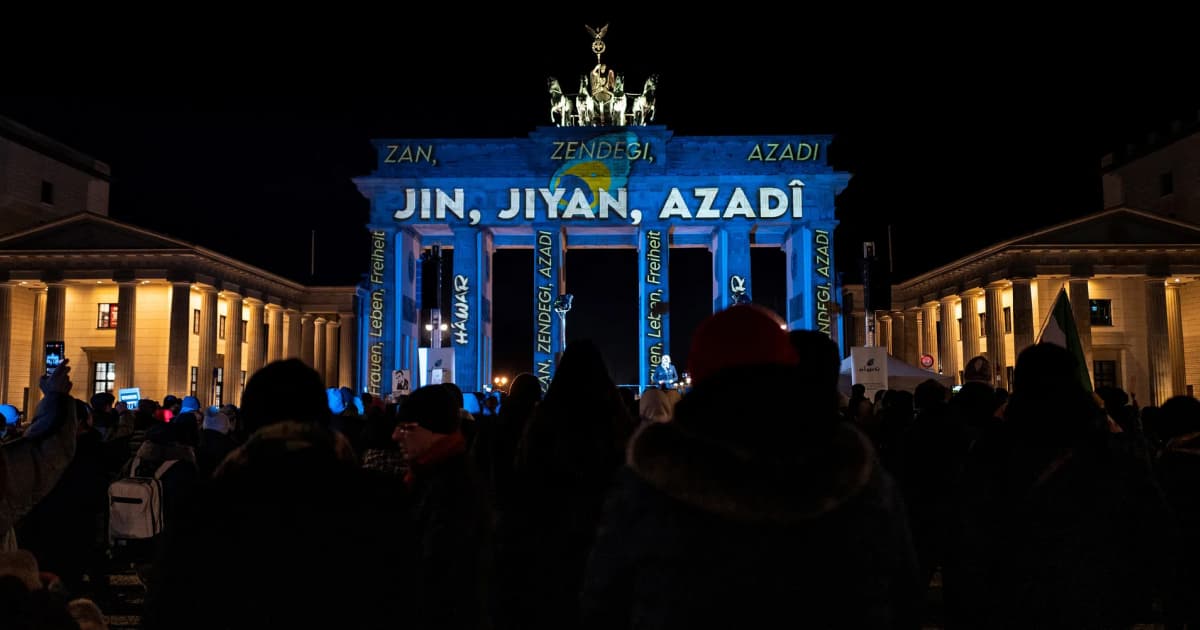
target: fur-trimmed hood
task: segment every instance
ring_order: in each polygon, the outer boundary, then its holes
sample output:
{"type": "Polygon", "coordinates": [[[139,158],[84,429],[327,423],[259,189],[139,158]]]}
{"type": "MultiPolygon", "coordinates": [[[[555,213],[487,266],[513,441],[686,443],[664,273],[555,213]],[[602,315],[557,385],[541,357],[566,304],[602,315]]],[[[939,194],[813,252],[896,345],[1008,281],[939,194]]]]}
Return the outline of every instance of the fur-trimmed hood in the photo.
{"type": "Polygon", "coordinates": [[[645,424],[629,442],[626,462],[633,472],[657,489],[689,505],[733,519],[758,522],[797,522],[829,513],[860,493],[870,480],[876,464],[874,451],[865,436],[852,426],[835,420],[835,398],[807,388],[795,373],[784,368],[760,368],[724,373],[689,393],[677,404],[672,422],[645,424]]]}

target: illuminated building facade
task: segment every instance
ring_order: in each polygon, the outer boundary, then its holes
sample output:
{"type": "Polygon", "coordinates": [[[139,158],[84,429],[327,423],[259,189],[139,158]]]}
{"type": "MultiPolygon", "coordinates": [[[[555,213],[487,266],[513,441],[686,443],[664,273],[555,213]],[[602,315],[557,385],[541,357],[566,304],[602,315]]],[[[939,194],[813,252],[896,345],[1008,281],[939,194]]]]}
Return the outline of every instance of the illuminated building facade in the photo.
{"type": "Polygon", "coordinates": [[[266,362],[289,357],[299,357],[319,372],[328,386],[356,386],[355,287],[308,287],[207,249],[107,217],[107,166],[9,121],[0,121],[0,128],[22,130],[0,139],[0,213],[15,230],[0,234],[0,402],[31,409],[39,399],[37,380],[43,372],[43,342],[64,340],[77,396],[87,399],[93,392],[138,387],[143,397],[160,400],[166,395],[197,395],[205,405],[221,402],[238,404],[245,379],[266,362]],[[44,201],[47,181],[53,204],[44,201]]]}

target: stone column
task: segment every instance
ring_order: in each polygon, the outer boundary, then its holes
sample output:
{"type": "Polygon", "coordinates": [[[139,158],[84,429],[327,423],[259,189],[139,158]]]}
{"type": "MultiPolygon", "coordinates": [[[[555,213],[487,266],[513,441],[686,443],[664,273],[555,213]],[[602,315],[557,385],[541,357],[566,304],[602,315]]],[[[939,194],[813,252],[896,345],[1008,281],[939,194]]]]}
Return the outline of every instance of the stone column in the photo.
{"type": "Polygon", "coordinates": [[[751,244],[749,228],[738,224],[714,228],[709,250],[712,254],[712,268],[714,285],[713,308],[714,313],[724,310],[734,304],[739,294],[743,294],[753,301],[750,258],[751,244]]]}
{"type": "Polygon", "coordinates": [[[888,355],[893,354],[892,345],[892,331],[890,315],[885,314],[876,316],[877,325],[877,329],[875,345],[884,348],[888,355]]]}
{"type": "Polygon", "coordinates": [[[986,290],[985,304],[987,323],[987,353],[992,365],[993,373],[993,383],[1005,389],[1011,389],[1007,379],[1006,360],[1006,349],[1002,293],[1008,283],[996,282],[987,285],[986,290]]]}
{"type": "Polygon", "coordinates": [[[213,371],[217,366],[217,324],[218,320],[217,293],[215,287],[205,286],[200,286],[201,299],[200,316],[200,325],[198,345],[198,357],[197,394],[202,406],[215,405],[213,371]]]}
{"type": "Polygon", "coordinates": [[[268,363],[278,361],[285,357],[284,350],[284,341],[283,310],[279,305],[271,304],[267,304],[266,307],[268,327],[267,360],[268,363]]]}
{"type": "Polygon", "coordinates": [[[169,319],[169,338],[167,371],[168,393],[182,397],[189,393],[190,383],[189,346],[190,340],[191,282],[171,282],[171,301],[169,319]]]}
{"type": "Polygon", "coordinates": [[[964,365],[972,359],[981,354],[980,345],[981,330],[978,314],[978,299],[981,293],[978,289],[972,289],[960,294],[962,324],[962,361],[964,365]]]}
{"type": "Polygon", "coordinates": [[[356,366],[355,357],[357,356],[355,352],[357,335],[356,319],[353,312],[339,313],[339,329],[340,339],[339,344],[338,379],[341,385],[351,387],[356,393],[361,391],[360,387],[355,378],[356,366]]]}
{"type": "Polygon", "coordinates": [[[921,341],[921,354],[927,354],[933,357],[934,361],[930,371],[936,372],[939,364],[939,341],[937,331],[937,325],[939,313],[939,303],[930,301],[922,306],[921,323],[922,328],[921,341]]]}
{"type": "Polygon", "coordinates": [[[313,323],[313,344],[314,354],[311,364],[321,377],[321,381],[328,386],[328,380],[325,371],[326,341],[325,343],[326,323],[326,319],[322,317],[317,317],[313,323]]]}
{"type": "Polygon", "coordinates": [[[339,322],[331,317],[325,324],[325,342],[326,340],[324,369],[325,381],[327,387],[340,387],[342,383],[340,381],[338,366],[339,352],[339,322]]]}
{"type": "Polygon", "coordinates": [[[904,312],[900,310],[892,310],[890,314],[889,334],[891,338],[891,342],[889,345],[889,352],[894,356],[902,360],[905,353],[907,329],[904,312]]]}
{"type": "Polygon", "coordinates": [[[242,326],[243,296],[226,291],[227,315],[227,325],[224,361],[224,373],[222,397],[222,402],[240,406],[242,357],[242,326]]]}
{"type": "Polygon", "coordinates": [[[248,378],[262,368],[265,362],[263,302],[256,299],[248,298],[245,302],[247,306],[248,316],[246,347],[246,370],[248,378]]]}
{"type": "MultiPolygon", "coordinates": [[[[1022,350],[1034,344],[1034,334],[1033,307],[1031,291],[1031,278],[1012,278],[1012,309],[1014,344],[1014,351],[1018,357],[1022,350]]],[[[1014,356],[1014,366],[1016,361],[1014,356]]]]}
{"type": "Polygon", "coordinates": [[[1147,335],[1149,387],[1150,396],[1149,405],[1160,406],[1173,394],[1173,375],[1171,363],[1167,309],[1166,286],[1163,278],[1149,278],[1145,282],[1146,325],[1147,335]]]}
{"type": "MultiPolygon", "coordinates": [[[[958,326],[955,315],[955,304],[958,298],[953,295],[943,297],[940,301],[941,333],[939,353],[943,374],[952,376],[955,383],[961,382],[958,375],[959,368],[958,335],[958,326]]],[[[969,360],[970,357],[964,357],[963,360],[969,360]]]]}
{"type": "Polygon", "coordinates": [[[904,321],[905,329],[903,359],[906,362],[913,365],[919,365],[922,326],[921,325],[922,310],[918,308],[910,308],[906,310],[904,321]]]}
{"type": "Polygon", "coordinates": [[[12,300],[12,285],[5,283],[0,283],[0,404],[11,404],[8,398],[9,390],[8,386],[12,360],[11,351],[11,344],[13,315],[12,300]]]}
{"type": "Polygon", "coordinates": [[[48,290],[35,290],[34,312],[32,320],[33,326],[30,355],[30,373],[29,392],[26,412],[27,418],[32,418],[37,405],[41,398],[40,379],[44,372],[45,316],[48,290]]]}
{"type": "Polygon", "coordinates": [[[282,356],[283,359],[293,358],[302,359],[303,336],[302,323],[302,316],[299,311],[292,309],[287,309],[284,313],[284,325],[285,331],[284,336],[282,356]]]}
{"type": "Polygon", "coordinates": [[[1090,302],[1088,283],[1088,278],[1071,277],[1068,283],[1069,298],[1085,360],[1085,368],[1090,378],[1094,384],[1091,325],[1090,302]]]}
{"type": "Polygon", "coordinates": [[[126,279],[118,282],[118,315],[117,328],[115,334],[115,377],[114,388],[118,390],[136,386],[135,365],[136,352],[135,347],[136,303],[137,281],[126,279]]]}
{"type": "Polygon", "coordinates": [[[1186,375],[1184,353],[1181,304],[1180,284],[1166,284],[1165,289],[1167,324],[1170,363],[1172,378],[1172,396],[1186,395],[1186,375]]]}
{"type": "Polygon", "coordinates": [[[307,365],[315,369],[314,362],[314,340],[315,336],[314,323],[314,319],[312,315],[305,313],[300,315],[300,319],[301,333],[298,353],[292,353],[292,356],[298,357],[307,365]]]}
{"type": "MultiPolygon", "coordinates": [[[[44,333],[46,341],[64,341],[65,319],[65,298],[66,284],[59,282],[48,282],[47,295],[44,316],[44,333]]],[[[81,371],[86,371],[86,366],[74,366],[77,379],[81,371]]],[[[43,352],[44,348],[38,347],[39,357],[43,352]]],[[[40,357],[37,363],[45,365],[40,357]]],[[[70,348],[68,347],[65,354],[70,354],[70,348]]]]}

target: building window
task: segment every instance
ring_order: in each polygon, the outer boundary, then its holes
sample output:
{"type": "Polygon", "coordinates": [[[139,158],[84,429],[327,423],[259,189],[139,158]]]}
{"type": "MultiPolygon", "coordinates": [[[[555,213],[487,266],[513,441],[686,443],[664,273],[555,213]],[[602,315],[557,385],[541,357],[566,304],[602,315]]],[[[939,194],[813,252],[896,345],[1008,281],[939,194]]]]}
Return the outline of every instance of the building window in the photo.
{"type": "Polygon", "coordinates": [[[241,370],[240,375],[240,384],[243,389],[245,388],[247,377],[247,373],[245,370],[241,370]]]}
{"type": "Polygon", "coordinates": [[[1092,326],[1112,326],[1111,300],[1107,299],[1101,299],[1099,300],[1090,300],[1090,322],[1092,326]]]}
{"type": "Polygon", "coordinates": [[[219,316],[218,331],[218,339],[223,341],[226,337],[226,325],[227,319],[225,315],[219,316]]]}
{"type": "Polygon", "coordinates": [[[1011,390],[1012,385],[1014,378],[1014,366],[1006,366],[1006,371],[1007,381],[1011,390]]]}
{"type": "Polygon", "coordinates": [[[197,396],[198,380],[198,366],[190,366],[190,381],[189,390],[191,396],[197,396]]]}
{"type": "Polygon", "coordinates": [[[193,334],[198,335],[200,330],[200,309],[193,309],[193,319],[192,326],[193,334]]]}
{"type": "Polygon", "coordinates": [[[1171,194],[1174,192],[1173,181],[1173,174],[1170,172],[1160,174],[1160,196],[1166,196],[1171,194]]]}
{"type": "Polygon", "coordinates": [[[957,319],[958,329],[958,338],[957,340],[961,341],[964,337],[964,332],[963,321],[962,317],[957,319]]]}
{"type": "Polygon", "coordinates": [[[54,204],[54,186],[52,182],[43,180],[41,186],[41,202],[45,204],[52,205],[54,204]]]}
{"type": "Polygon", "coordinates": [[[1095,388],[1106,387],[1117,387],[1116,360],[1095,360],[1093,363],[1093,370],[1094,384],[1095,388]]]}
{"type": "Polygon", "coordinates": [[[1003,307],[1004,331],[1006,333],[1012,333],[1012,312],[1011,307],[1003,307]]]}
{"type": "Polygon", "coordinates": [[[248,320],[241,320],[241,337],[242,343],[248,343],[247,338],[248,320]]]}
{"type": "Polygon", "coordinates": [[[115,380],[115,362],[96,362],[94,365],[94,374],[92,392],[94,394],[108,392],[113,389],[115,380]]]}
{"type": "Polygon", "coordinates": [[[214,368],[216,375],[216,382],[214,388],[214,404],[218,406],[223,405],[223,381],[224,371],[222,367],[214,368]]]}
{"type": "Polygon", "coordinates": [[[987,337],[987,313],[978,313],[979,321],[979,337],[987,337]]]}
{"type": "Polygon", "coordinates": [[[99,303],[98,308],[97,329],[115,329],[118,325],[118,304],[110,303],[99,303]]]}

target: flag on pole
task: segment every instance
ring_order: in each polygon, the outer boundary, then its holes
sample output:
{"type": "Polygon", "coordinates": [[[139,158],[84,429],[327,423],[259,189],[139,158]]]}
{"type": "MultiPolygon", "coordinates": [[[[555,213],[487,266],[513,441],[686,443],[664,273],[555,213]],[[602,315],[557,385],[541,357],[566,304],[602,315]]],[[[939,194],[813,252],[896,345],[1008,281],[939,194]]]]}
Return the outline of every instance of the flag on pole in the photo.
{"type": "Polygon", "coordinates": [[[1060,291],[1057,296],[1053,307],[1042,327],[1039,335],[1038,342],[1055,344],[1065,348],[1075,357],[1079,372],[1079,378],[1085,389],[1093,392],[1088,368],[1069,300],[1065,286],[1060,291]]]}

